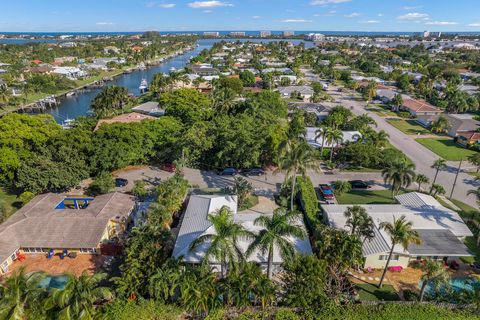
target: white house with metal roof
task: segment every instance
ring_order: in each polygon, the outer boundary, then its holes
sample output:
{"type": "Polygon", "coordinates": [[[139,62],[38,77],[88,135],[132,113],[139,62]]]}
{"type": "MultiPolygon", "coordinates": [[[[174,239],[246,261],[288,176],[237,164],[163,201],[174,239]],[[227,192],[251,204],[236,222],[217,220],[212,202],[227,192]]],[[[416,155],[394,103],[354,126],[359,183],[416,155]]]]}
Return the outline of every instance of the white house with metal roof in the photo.
{"type": "MultiPolygon", "coordinates": [[[[391,266],[398,266],[407,267],[410,261],[423,259],[452,260],[472,255],[463,242],[464,238],[473,234],[457,213],[444,207],[435,199],[428,195],[414,192],[396,196],[399,204],[389,205],[361,205],[374,221],[374,237],[370,240],[364,239],[362,249],[365,260],[364,267],[383,268],[385,264],[392,245],[389,235],[379,226],[383,222],[393,222],[394,218],[399,219],[403,214],[413,225],[413,229],[417,231],[422,241],[419,245],[410,245],[406,251],[400,244],[394,247],[391,266]]],[[[344,213],[350,205],[322,205],[325,221],[334,228],[349,230],[344,213]]]]}
{"type": "MultiPolygon", "coordinates": [[[[220,209],[225,206],[229,208],[232,212],[234,221],[253,233],[258,233],[262,228],[254,225],[254,220],[261,215],[270,215],[274,214],[256,213],[251,211],[241,212],[237,212],[237,197],[226,195],[192,195],[190,199],[179,230],[172,256],[178,258],[182,258],[184,262],[197,264],[202,262],[209,245],[208,243],[203,244],[194,251],[190,250],[191,243],[203,234],[213,234],[215,231],[212,225],[208,219],[208,214],[214,214],[220,209]]],[[[304,239],[292,238],[289,239],[293,244],[297,252],[304,254],[312,254],[312,250],[308,238],[304,239]]],[[[267,255],[264,255],[259,252],[254,252],[251,256],[247,257],[247,261],[255,262],[261,265],[262,269],[266,270],[267,264],[267,255]]],[[[283,260],[278,249],[274,247],[273,262],[273,271],[275,272],[280,270],[283,260]]],[[[238,244],[242,252],[245,253],[252,240],[250,239],[242,238],[238,240],[238,244]]],[[[214,270],[221,270],[218,261],[209,261],[214,270]]],[[[302,219],[299,216],[298,225],[304,228],[302,219]]]]}

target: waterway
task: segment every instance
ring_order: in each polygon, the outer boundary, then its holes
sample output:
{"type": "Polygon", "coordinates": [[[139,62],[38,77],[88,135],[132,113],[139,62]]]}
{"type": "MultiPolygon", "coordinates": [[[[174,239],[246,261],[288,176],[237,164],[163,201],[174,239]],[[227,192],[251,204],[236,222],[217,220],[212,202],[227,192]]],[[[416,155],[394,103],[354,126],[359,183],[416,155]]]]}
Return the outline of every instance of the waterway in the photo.
{"type": "MultiPolygon", "coordinates": [[[[171,68],[180,69],[187,65],[191,57],[196,57],[203,49],[209,49],[217,42],[222,40],[216,39],[202,39],[197,42],[198,46],[194,49],[183,54],[172,58],[158,65],[149,67],[145,70],[136,70],[131,73],[121,75],[106,84],[120,86],[127,88],[129,92],[137,96],[140,95],[139,86],[142,80],[145,79],[150,83],[154,75],[158,73],[169,73],[171,68]]],[[[63,98],[57,106],[46,111],[53,116],[58,123],[62,123],[66,119],[74,119],[88,114],[90,110],[90,106],[92,101],[103,88],[85,90],[72,96],[63,98]]],[[[306,47],[310,47],[314,45],[312,42],[305,42],[302,40],[288,40],[297,46],[300,42],[304,42],[306,47]]],[[[262,42],[279,41],[281,40],[250,39],[251,42],[262,42]]]]}

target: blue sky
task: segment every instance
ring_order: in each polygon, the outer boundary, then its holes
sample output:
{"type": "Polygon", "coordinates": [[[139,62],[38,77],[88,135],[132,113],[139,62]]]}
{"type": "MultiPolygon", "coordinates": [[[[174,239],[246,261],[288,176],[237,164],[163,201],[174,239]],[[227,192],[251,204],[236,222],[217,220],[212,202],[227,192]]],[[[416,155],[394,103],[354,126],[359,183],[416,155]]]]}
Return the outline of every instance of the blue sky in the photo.
{"type": "Polygon", "coordinates": [[[480,0],[459,0],[455,1],[443,0],[210,0],[206,1],[186,0],[15,0],[0,0],[0,31],[141,31],[148,30],[171,31],[202,30],[302,30],[349,31],[480,31],[480,0]]]}

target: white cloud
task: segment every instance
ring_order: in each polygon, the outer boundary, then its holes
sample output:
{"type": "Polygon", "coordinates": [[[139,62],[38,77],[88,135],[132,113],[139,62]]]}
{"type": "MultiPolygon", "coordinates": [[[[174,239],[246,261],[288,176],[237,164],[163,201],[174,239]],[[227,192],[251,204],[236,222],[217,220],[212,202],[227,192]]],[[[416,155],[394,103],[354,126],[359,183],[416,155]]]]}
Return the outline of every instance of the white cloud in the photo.
{"type": "Polygon", "coordinates": [[[157,5],[161,8],[170,9],[168,8],[173,8],[177,5],[176,4],[170,3],[164,3],[157,5]]]}
{"type": "Polygon", "coordinates": [[[112,22],[97,22],[96,25],[104,26],[105,25],[114,25],[114,23],[112,22]]]}
{"type": "Polygon", "coordinates": [[[204,10],[201,12],[205,13],[209,14],[207,13],[211,13],[214,11],[210,10],[204,10]]]}
{"type": "Polygon", "coordinates": [[[345,17],[350,18],[352,18],[360,16],[360,14],[356,12],[353,12],[353,13],[346,15],[345,16],[345,17]]]}
{"type": "Polygon", "coordinates": [[[425,13],[420,13],[415,12],[411,13],[408,13],[404,15],[398,16],[397,19],[400,20],[414,21],[417,20],[429,20],[429,15],[425,13]]]}
{"type": "Polygon", "coordinates": [[[285,20],[280,20],[280,22],[285,23],[308,23],[312,22],[311,20],[301,19],[283,19],[285,20]]]}
{"type": "Polygon", "coordinates": [[[350,2],[353,0],[313,0],[309,3],[312,5],[317,6],[322,6],[332,4],[336,4],[350,2]]]}
{"type": "Polygon", "coordinates": [[[378,17],[382,17],[385,15],[382,13],[378,13],[377,15],[378,17]]]}
{"type": "Polygon", "coordinates": [[[419,9],[424,7],[420,5],[418,6],[404,6],[403,9],[406,10],[414,10],[419,9]]]}
{"type": "Polygon", "coordinates": [[[429,25],[442,26],[454,25],[458,25],[458,23],[457,22],[445,21],[428,21],[430,22],[426,22],[425,25],[429,25]]]}
{"type": "Polygon", "coordinates": [[[231,4],[226,2],[214,0],[210,1],[197,1],[189,3],[188,6],[195,9],[202,8],[206,8],[225,7],[229,7],[234,6],[231,4]]]}
{"type": "Polygon", "coordinates": [[[334,10],[332,10],[325,13],[321,14],[314,14],[315,17],[319,17],[324,16],[326,17],[333,16],[338,12],[334,10]]]}
{"type": "Polygon", "coordinates": [[[256,15],[258,16],[254,16],[251,18],[256,19],[260,19],[263,17],[261,16],[260,16],[256,15]]]}
{"type": "Polygon", "coordinates": [[[472,23],[467,25],[467,26],[472,27],[480,27],[480,22],[476,23],[472,23]]]}
{"type": "Polygon", "coordinates": [[[365,21],[360,21],[360,23],[365,24],[376,24],[381,22],[377,20],[367,20],[365,21]]]}

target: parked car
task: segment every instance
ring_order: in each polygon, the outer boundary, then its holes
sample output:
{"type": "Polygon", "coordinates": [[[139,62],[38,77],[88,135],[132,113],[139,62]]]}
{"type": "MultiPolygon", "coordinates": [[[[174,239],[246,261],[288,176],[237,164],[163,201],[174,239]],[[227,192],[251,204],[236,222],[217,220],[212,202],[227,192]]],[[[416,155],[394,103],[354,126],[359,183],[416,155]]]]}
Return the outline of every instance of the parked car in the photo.
{"type": "Polygon", "coordinates": [[[168,163],[161,165],[161,170],[163,170],[169,172],[175,172],[176,170],[176,164],[168,163]]]}
{"type": "Polygon", "coordinates": [[[367,189],[371,188],[371,184],[370,186],[367,182],[360,180],[351,180],[353,181],[349,181],[350,185],[351,185],[352,189],[367,189]]]}
{"type": "Polygon", "coordinates": [[[123,178],[115,178],[115,186],[118,187],[126,187],[124,186],[128,185],[128,180],[123,178]]]}
{"type": "Polygon", "coordinates": [[[243,175],[248,176],[260,176],[265,174],[265,171],[261,168],[252,168],[248,170],[244,172],[243,171],[243,175]]]}
{"type": "Polygon", "coordinates": [[[237,169],[233,168],[226,168],[222,170],[219,174],[219,175],[226,176],[233,176],[237,175],[238,172],[237,169]]]}
{"type": "Polygon", "coordinates": [[[331,203],[328,201],[334,201],[335,199],[334,193],[332,188],[327,184],[321,184],[320,186],[319,184],[321,194],[325,201],[326,199],[327,203],[331,203]]]}

